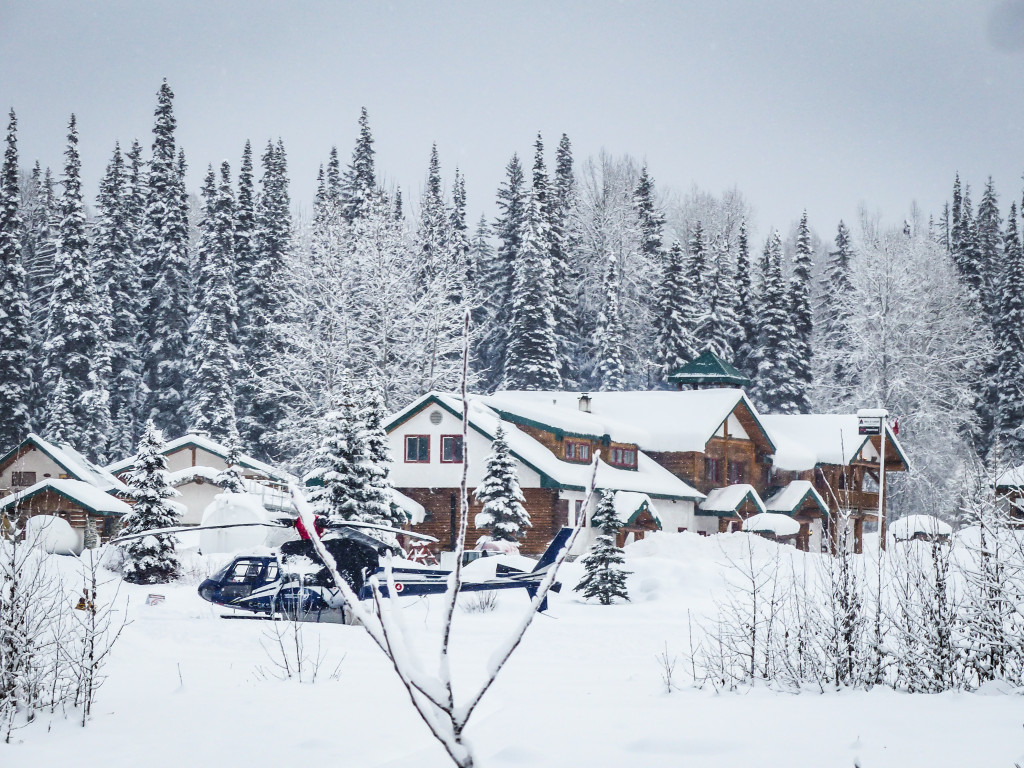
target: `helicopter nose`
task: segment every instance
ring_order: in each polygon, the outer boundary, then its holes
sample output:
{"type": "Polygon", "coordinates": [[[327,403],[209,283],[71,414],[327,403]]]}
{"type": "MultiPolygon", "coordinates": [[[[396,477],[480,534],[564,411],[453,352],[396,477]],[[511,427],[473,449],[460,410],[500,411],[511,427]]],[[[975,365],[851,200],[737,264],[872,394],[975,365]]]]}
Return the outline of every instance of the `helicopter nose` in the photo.
{"type": "Polygon", "coordinates": [[[210,579],[205,579],[198,588],[198,595],[203,599],[210,602],[214,602],[214,594],[218,583],[210,579]]]}

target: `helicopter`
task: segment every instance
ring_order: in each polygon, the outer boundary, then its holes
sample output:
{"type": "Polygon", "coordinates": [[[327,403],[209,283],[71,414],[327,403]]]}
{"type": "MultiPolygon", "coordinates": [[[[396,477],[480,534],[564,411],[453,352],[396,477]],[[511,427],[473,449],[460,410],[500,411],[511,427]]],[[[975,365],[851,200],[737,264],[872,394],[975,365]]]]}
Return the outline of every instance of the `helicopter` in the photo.
{"type": "MultiPolygon", "coordinates": [[[[310,535],[300,518],[283,518],[267,521],[154,529],[113,539],[112,544],[151,535],[166,535],[183,532],[259,526],[295,528],[298,539],[285,542],[276,550],[237,556],[219,571],[199,585],[198,595],[210,603],[255,614],[251,618],[271,619],[278,616],[301,621],[344,623],[348,617],[345,601],[330,572],[316,552],[310,535]]],[[[314,524],[324,546],[334,559],[339,573],[361,600],[372,599],[374,592],[369,578],[376,577],[382,597],[390,597],[381,558],[390,554],[401,557],[404,553],[398,545],[371,534],[378,532],[436,544],[435,537],[387,526],[315,516],[314,524]]],[[[494,578],[462,583],[461,592],[523,588],[532,599],[572,530],[564,527],[553,540],[532,571],[525,571],[498,563],[494,578]]],[[[393,567],[395,594],[414,596],[444,593],[451,571],[431,568],[393,567]]],[[[247,618],[238,614],[227,614],[222,618],[247,618]]],[[[557,584],[551,588],[557,592],[561,586],[557,584]]]]}

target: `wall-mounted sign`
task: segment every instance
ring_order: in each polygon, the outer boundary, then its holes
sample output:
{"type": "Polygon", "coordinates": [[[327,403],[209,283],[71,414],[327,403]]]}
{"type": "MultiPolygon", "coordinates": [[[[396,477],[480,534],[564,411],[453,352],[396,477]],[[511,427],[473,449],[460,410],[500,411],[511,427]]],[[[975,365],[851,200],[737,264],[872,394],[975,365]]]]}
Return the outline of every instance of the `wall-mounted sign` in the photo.
{"type": "Polygon", "coordinates": [[[866,436],[880,435],[882,428],[882,417],[859,417],[859,435],[866,436]]]}

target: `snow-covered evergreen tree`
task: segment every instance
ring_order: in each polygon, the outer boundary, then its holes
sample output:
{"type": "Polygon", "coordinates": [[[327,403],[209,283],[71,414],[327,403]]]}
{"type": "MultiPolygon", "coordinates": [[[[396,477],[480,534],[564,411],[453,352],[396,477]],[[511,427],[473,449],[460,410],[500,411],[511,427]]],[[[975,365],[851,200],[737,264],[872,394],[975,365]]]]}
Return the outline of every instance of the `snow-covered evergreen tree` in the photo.
{"type": "Polygon", "coordinates": [[[315,467],[305,478],[308,488],[307,498],[315,513],[344,520],[370,522],[379,522],[378,518],[366,519],[364,505],[367,475],[364,466],[367,457],[361,421],[351,391],[351,382],[346,378],[341,387],[340,397],[333,410],[327,414],[326,433],[315,456],[315,467]]]}
{"type": "Polygon", "coordinates": [[[657,335],[657,345],[656,361],[660,368],[663,377],[696,358],[698,354],[698,341],[695,334],[696,324],[699,318],[695,317],[696,299],[690,283],[685,254],[679,242],[675,240],[662,257],[663,261],[661,276],[655,287],[655,309],[654,318],[657,335]]]}
{"type": "Polygon", "coordinates": [[[705,293],[705,282],[707,275],[707,249],[704,228],[701,221],[697,221],[695,226],[690,236],[688,247],[689,255],[689,275],[691,284],[703,310],[705,293]]]}
{"type": "Polygon", "coordinates": [[[1024,460],[1024,251],[1018,231],[1016,202],[1010,208],[1003,244],[998,310],[994,320],[995,359],[996,363],[995,388],[998,399],[997,408],[998,437],[1006,458],[1014,463],[1024,460]]]}
{"type": "Polygon", "coordinates": [[[749,246],[745,220],[742,220],[737,235],[737,248],[735,281],[736,303],[736,316],[739,327],[739,335],[733,359],[733,365],[742,373],[753,381],[756,371],[755,355],[758,341],[757,300],[752,282],[753,267],[749,251],[749,246]]]}
{"type": "Polygon", "coordinates": [[[577,239],[574,229],[574,218],[576,203],[576,189],[571,144],[567,135],[563,134],[557,147],[554,173],[549,198],[549,225],[552,302],[555,323],[554,329],[560,377],[564,388],[572,386],[577,378],[575,359],[578,344],[573,289],[572,261],[577,239]]]}
{"type": "Polygon", "coordinates": [[[225,458],[226,468],[217,474],[214,481],[218,486],[230,493],[245,493],[245,487],[239,465],[241,457],[241,449],[236,439],[229,443],[227,456],[225,458]]]}
{"type": "Polygon", "coordinates": [[[0,450],[12,449],[29,432],[32,391],[31,348],[31,317],[21,250],[22,227],[16,137],[17,125],[15,113],[10,110],[4,158],[0,171],[0,450]]]}
{"type": "MultiPolygon", "coordinates": [[[[251,284],[256,240],[256,221],[255,202],[256,196],[254,183],[252,151],[251,143],[247,140],[244,146],[239,172],[233,224],[234,237],[233,241],[234,259],[233,286],[246,286],[251,284]]],[[[250,309],[242,304],[243,296],[239,295],[236,299],[239,306],[239,311],[243,316],[250,309]]],[[[246,340],[239,339],[244,344],[246,340]]]]}
{"type": "Polygon", "coordinates": [[[234,202],[229,165],[225,160],[220,167],[220,183],[217,187],[213,167],[209,168],[204,189],[205,215],[200,224],[201,235],[198,250],[199,272],[195,290],[195,315],[190,329],[189,360],[191,371],[189,378],[187,404],[190,430],[208,432],[215,441],[234,442],[238,440],[235,406],[235,389],[238,369],[237,360],[237,308],[233,283],[234,251],[234,202]]]}
{"type": "MultiPolygon", "coordinates": [[[[162,433],[151,420],[145,426],[132,468],[125,477],[134,504],[131,511],[123,520],[122,534],[129,535],[156,529],[172,527],[178,524],[179,514],[169,500],[178,493],[168,483],[167,458],[161,453],[165,444],[162,433]]],[[[125,554],[123,573],[127,581],[138,584],[154,584],[170,582],[180,574],[180,564],[175,548],[176,539],[170,534],[157,534],[130,540],[123,545],[125,554]]]]}
{"type": "Polygon", "coordinates": [[[359,121],[359,134],[350,164],[345,174],[341,187],[341,214],[349,223],[367,212],[370,204],[377,191],[377,186],[374,159],[373,139],[369,125],[367,109],[362,107],[359,121]]]}
{"type": "Polygon", "coordinates": [[[143,230],[143,293],[147,298],[143,379],[149,393],[148,411],[158,428],[177,434],[184,432],[185,361],[189,322],[188,313],[190,284],[188,244],[187,200],[184,191],[184,158],[176,149],[174,134],[176,122],[173,112],[173,93],[165,79],[158,92],[143,230]]]}
{"type": "Polygon", "coordinates": [[[483,481],[475,491],[475,496],[482,506],[475,519],[476,527],[486,531],[491,540],[516,542],[524,537],[532,525],[529,514],[524,506],[525,498],[520,487],[515,460],[512,456],[503,427],[499,424],[494,436],[491,452],[485,461],[485,472],[483,481]]]}
{"type": "Polygon", "coordinates": [[[597,598],[601,605],[610,605],[616,597],[629,601],[626,578],[630,573],[621,568],[624,562],[623,550],[617,546],[616,539],[622,524],[615,511],[614,491],[605,491],[592,517],[592,525],[600,530],[593,548],[583,557],[582,562],[586,572],[573,591],[582,592],[585,599],[597,598]]]}
{"type": "Polygon", "coordinates": [[[819,311],[820,327],[816,328],[818,348],[815,358],[815,387],[819,393],[817,399],[819,407],[828,409],[841,405],[852,404],[851,395],[858,384],[859,372],[849,364],[849,354],[854,342],[851,322],[855,309],[851,304],[853,289],[851,278],[852,261],[854,254],[851,234],[844,222],[839,221],[835,238],[835,250],[830,251],[821,289],[822,299],[819,311]]]}
{"type": "Polygon", "coordinates": [[[599,389],[603,391],[618,391],[625,388],[625,370],[623,350],[625,334],[619,305],[619,273],[617,260],[613,254],[609,254],[604,284],[605,290],[605,302],[598,317],[596,347],[598,351],[597,380],[599,389]]]}
{"type": "Polygon", "coordinates": [[[516,390],[559,389],[561,384],[558,363],[553,302],[547,180],[544,166],[542,141],[538,135],[533,172],[533,184],[529,199],[520,257],[515,266],[515,278],[503,388],[516,390]]]}
{"type": "Polygon", "coordinates": [[[361,500],[361,515],[365,520],[401,528],[409,522],[403,511],[392,504],[390,468],[392,462],[384,423],[387,415],[378,386],[374,383],[367,387],[362,396],[363,405],[359,414],[361,424],[364,455],[362,466],[365,475],[364,496],[361,500]]]}
{"type": "Polygon", "coordinates": [[[757,352],[757,373],[754,383],[754,401],[762,411],[768,413],[799,413],[801,401],[799,384],[795,380],[795,348],[790,299],[782,273],[782,242],[777,230],[771,234],[766,244],[761,266],[760,295],[760,340],[757,352]]]}
{"type": "MultiPolygon", "coordinates": [[[[94,460],[103,460],[110,427],[109,405],[104,377],[107,359],[106,341],[103,337],[104,316],[93,279],[85,228],[85,215],[82,197],[76,121],[73,115],[70,121],[60,209],[61,217],[44,352],[46,357],[45,380],[51,393],[63,378],[72,418],[62,426],[72,431],[64,437],[68,442],[94,460]]],[[[56,430],[55,408],[51,408],[46,431],[52,435],[56,430]]]]}
{"type": "Polygon", "coordinates": [[[499,387],[506,377],[505,364],[508,348],[518,263],[520,259],[528,205],[523,172],[518,156],[514,154],[506,168],[506,179],[498,190],[497,199],[499,215],[493,227],[500,243],[489,267],[480,271],[481,286],[480,290],[488,296],[486,325],[482,332],[480,358],[484,373],[485,388],[490,391],[499,387]]]}
{"type": "Polygon", "coordinates": [[[812,355],[813,315],[811,305],[812,244],[806,211],[803,211],[798,228],[796,246],[793,263],[793,272],[790,282],[789,289],[793,331],[793,363],[792,372],[796,393],[796,408],[799,413],[810,413],[809,392],[812,381],[812,355]]]}
{"type": "Polygon", "coordinates": [[[239,284],[237,292],[245,311],[240,316],[239,336],[244,340],[245,364],[239,395],[240,405],[245,414],[240,427],[246,444],[258,457],[267,458],[276,455],[277,430],[283,416],[283,406],[280,396],[269,393],[260,382],[267,378],[284,352],[281,331],[287,319],[285,305],[287,298],[287,258],[291,242],[291,218],[285,149],[280,139],[276,145],[269,141],[262,157],[262,174],[256,208],[256,236],[254,250],[254,265],[246,282],[239,284]]]}
{"type": "Polygon", "coordinates": [[[719,238],[712,250],[711,259],[705,282],[704,311],[695,333],[698,348],[702,351],[709,351],[725,361],[733,361],[735,347],[740,343],[742,332],[735,310],[737,301],[727,239],[719,238]]]}
{"type": "Polygon", "coordinates": [[[470,302],[471,307],[477,302],[472,286],[474,270],[471,260],[471,251],[466,218],[466,194],[465,179],[456,167],[452,191],[452,205],[449,211],[448,239],[447,243],[448,253],[447,257],[452,274],[449,301],[454,306],[460,306],[465,299],[470,302]]]}
{"type": "MultiPolygon", "coordinates": [[[[93,245],[97,286],[106,316],[110,355],[110,407],[112,427],[109,443],[110,455],[129,455],[135,443],[137,413],[140,405],[141,390],[139,297],[141,290],[141,274],[136,251],[138,218],[133,207],[133,177],[138,171],[137,167],[127,167],[117,144],[112,159],[101,182],[97,204],[98,218],[93,245]]],[[[129,158],[129,163],[134,164],[138,158],[129,158]]]]}
{"type": "Polygon", "coordinates": [[[417,238],[420,246],[421,266],[421,274],[420,283],[424,290],[430,282],[440,276],[444,276],[447,265],[448,215],[444,200],[438,152],[436,142],[432,147],[423,199],[421,203],[419,227],[417,233],[417,238]]]}

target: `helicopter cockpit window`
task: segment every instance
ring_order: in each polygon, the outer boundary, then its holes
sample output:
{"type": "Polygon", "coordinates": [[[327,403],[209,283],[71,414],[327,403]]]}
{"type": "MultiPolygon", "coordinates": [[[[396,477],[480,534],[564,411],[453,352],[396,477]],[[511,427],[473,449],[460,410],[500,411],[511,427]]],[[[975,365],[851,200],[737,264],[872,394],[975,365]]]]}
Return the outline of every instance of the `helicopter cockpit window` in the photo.
{"type": "Polygon", "coordinates": [[[234,566],[228,582],[237,584],[254,582],[258,580],[262,565],[261,563],[250,561],[239,561],[234,566]]]}
{"type": "Polygon", "coordinates": [[[266,572],[264,576],[264,581],[270,582],[276,580],[278,576],[278,566],[276,562],[268,564],[266,572]]]}

